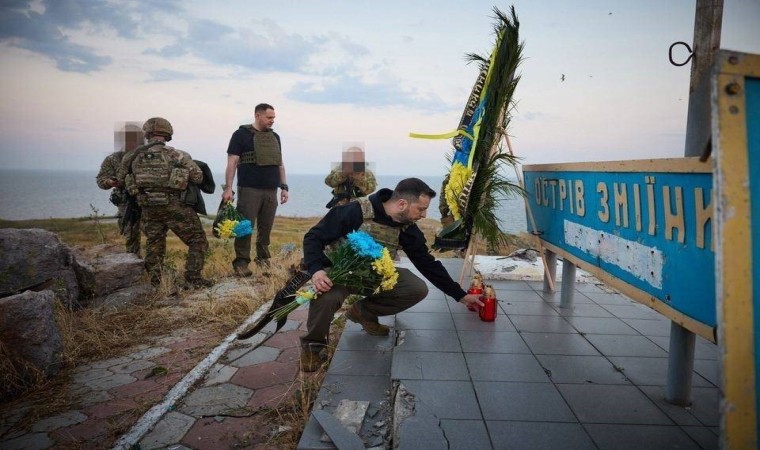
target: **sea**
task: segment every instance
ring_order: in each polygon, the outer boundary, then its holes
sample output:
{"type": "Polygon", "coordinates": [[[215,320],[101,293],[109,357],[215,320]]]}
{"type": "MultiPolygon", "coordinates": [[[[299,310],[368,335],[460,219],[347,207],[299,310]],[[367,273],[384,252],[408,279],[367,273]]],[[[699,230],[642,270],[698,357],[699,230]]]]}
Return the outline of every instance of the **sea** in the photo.
{"type": "MultiPolygon", "coordinates": [[[[0,169],[0,219],[17,220],[59,218],[108,217],[116,215],[116,207],[109,202],[109,191],[99,189],[95,181],[97,170],[90,171],[18,170],[0,169]]],[[[324,175],[314,174],[287,174],[290,196],[286,204],[278,206],[277,215],[287,217],[320,217],[327,212],[325,205],[331,198],[330,188],[324,184],[324,175]]],[[[511,233],[526,231],[526,217],[523,197],[502,199],[498,214],[504,230],[511,233]]],[[[210,215],[214,215],[221,199],[221,185],[224,179],[223,174],[213,174],[218,187],[214,194],[203,194],[207,210],[210,215]]],[[[377,175],[378,187],[392,188],[401,180],[410,175],[377,175]]],[[[418,176],[439,193],[444,175],[438,176],[418,176]]],[[[437,197],[428,211],[428,218],[440,219],[437,197]]]]}

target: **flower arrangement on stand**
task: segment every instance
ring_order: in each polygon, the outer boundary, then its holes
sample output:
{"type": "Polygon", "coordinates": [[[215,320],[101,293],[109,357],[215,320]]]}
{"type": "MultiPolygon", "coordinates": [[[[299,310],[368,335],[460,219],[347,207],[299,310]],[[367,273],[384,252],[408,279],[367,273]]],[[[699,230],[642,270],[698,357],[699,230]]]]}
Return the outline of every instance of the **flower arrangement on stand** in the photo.
{"type": "Polygon", "coordinates": [[[216,218],[213,224],[213,235],[218,238],[225,239],[235,238],[247,236],[253,233],[251,221],[244,218],[237,210],[234,206],[231,201],[223,202],[219,208],[216,218]]]}
{"type": "MultiPolygon", "coordinates": [[[[327,257],[331,260],[332,266],[326,269],[327,274],[334,284],[348,287],[358,295],[365,296],[375,293],[392,289],[398,281],[398,274],[388,249],[379,244],[367,233],[363,231],[355,231],[348,234],[342,242],[327,253],[327,257]]],[[[319,294],[313,287],[296,293],[294,300],[274,311],[273,319],[280,320],[302,305],[318,299],[319,294]]]]}

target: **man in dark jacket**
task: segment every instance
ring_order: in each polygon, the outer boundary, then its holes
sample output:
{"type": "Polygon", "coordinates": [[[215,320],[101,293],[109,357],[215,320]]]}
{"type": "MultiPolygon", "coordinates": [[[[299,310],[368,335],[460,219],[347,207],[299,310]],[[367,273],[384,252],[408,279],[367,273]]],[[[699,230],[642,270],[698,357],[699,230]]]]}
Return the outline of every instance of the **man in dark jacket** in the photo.
{"type": "MultiPolygon", "coordinates": [[[[304,371],[316,371],[324,361],[323,349],[327,345],[330,325],[334,314],[341,306],[345,298],[351,293],[347,287],[333,284],[325,270],[331,264],[324,253],[326,247],[358,229],[365,231],[389,250],[392,256],[399,250],[403,250],[414,266],[437,288],[466,306],[475,304],[483,306],[477,296],[469,294],[456,282],[452,279],[441,263],[430,254],[423,234],[415,222],[425,217],[431,200],[437,194],[426,184],[415,177],[401,180],[394,190],[384,189],[351,203],[331,209],[323,219],[306,233],[304,240],[304,263],[309,273],[315,290],[320,294],[317,300],[310,302],[306,334],[301,339],[301,363],[304,371]]],[[[407,269],[398,268],[399,277],[396,286],[390,290],[371,295],[352,305],[345,315],[349,320],[361,324],[365,332],[372,335],[385,336],[389,334],[389,328],[378,321],[379,316],[393,315],[410,308],[426,297],[428,290],[426,283],[407,269]]]]}

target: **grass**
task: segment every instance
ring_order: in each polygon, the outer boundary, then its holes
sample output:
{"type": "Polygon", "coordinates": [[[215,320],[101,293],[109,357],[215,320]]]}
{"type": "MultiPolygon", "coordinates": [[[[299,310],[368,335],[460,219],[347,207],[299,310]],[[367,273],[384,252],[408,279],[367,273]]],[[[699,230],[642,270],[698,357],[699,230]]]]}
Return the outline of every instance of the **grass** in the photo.
{"type": "MultiPolygon", "coordinates": [[[[19,427],[74,407],[75,399],[62,393],[75,368],[91,361],[120,356],[139,345],[146,345],[176,329],[201,329],[221,339],[230,333],[259,307],[273,297],[289,276],[289,269],[300,261],[303,234],[320,219],[276,217],[270,247],[273,257],[270,277],[262,277],[252,263],[253,277],[239,282],[253,283],[258,295],[240,295],[220,301],[211,298],[189,301],[185,291],[177,291],[176,282],[183,270],[187,248],[172,232],[168,235],[166,266],[170,268],[165,272],[160,288],[130,307],[115,312],[97,309],[70,310],[59,303],[56,314],[63,341],[63,370],[58,376],[48,380],[24,363],[14,358],[0,335],[0,400],[20,391],[25,394],[4,406],[12,407],[17,404],[34,404],[19,427]],[[51,392],[61,393],[51,396],[51,392]]],[[[114,218],[100,216],[96,212],[87,218],[10,221],[0,219],[0,228],[40,228],[56,233],[62,242],[73,248],[85,250],[101,244],[113,245],[118,251],[122,251],[124,243],[114,218]]],[[[271,411],[267,418],[273,425],[287,425],[287,430],[272,437],[269,443],[281,448],[295,448],[325,374],[325,369],[312,374],[300,374],[293,386],[291,394],[278,409],[271,411]]],[[[202,218],[210,246],[203,275],[216,281],[232,276],[231,262],[234,257],[233,242],[216,239],[210,234],[211,220],[202,218]]],[[[440,226],[436,220],[424,219],[418,223],[428,241],[432,242],[440,226]]],[[[525,247],[525,237],[511,237],[513,244],[498,253],[507,254],[516,248],[525,247]]],[[[342,330],[342,322],[333,327],[331,342],[337,342],[342,330]]],[[[138,417],[153,405],[142,405],[128,415],[138,417]]],[[[438,256],[457,257],[459,252],[433,253],[438,256]]],[[[485,244],[481,244],[477,253],[486,254],[485,244]]]]}

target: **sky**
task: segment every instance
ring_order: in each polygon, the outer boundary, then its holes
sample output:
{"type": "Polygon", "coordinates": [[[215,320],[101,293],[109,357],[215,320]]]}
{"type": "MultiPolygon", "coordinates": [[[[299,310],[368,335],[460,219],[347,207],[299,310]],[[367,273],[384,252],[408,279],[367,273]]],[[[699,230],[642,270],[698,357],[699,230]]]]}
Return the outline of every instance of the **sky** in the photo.
{"type": "MultiPolygon", "coordinates": [[[[208,163],[215,173],[223,173],[230,136],[239,125],[253,122],[254,105],[264,102],[274,105],[277,117],[274,128],[282,137],[284,161],[288,173],[326,173],[341,156],[345,143],[364,143],[367,158],[381,174],[414,176],[446,174],[451,141],[410,139],[408,133],[444,133],[455,129],[479,69],[465,60],[466,53],[489,54],[494,43],[492,7],[517,10],[524,50],[509,133],[514,151],[523,164],[656,158],[683,156],[691,65],[676,67],[668,61],[668,47],[677,40],[692,43],[696,0],[536,1],[367,0],[187,1],[3,0],[0,4],[0,168],[8,169],[96,170],[113,147],[115,124],[161,116],[172,122],[175,133],[171,144],[208,163]]],[[[721,48],[760,54],[760,0],[725,0],[721,48]]],[[[682,61],[689,55],[679,47],[673,56],[682,61]]]]}

